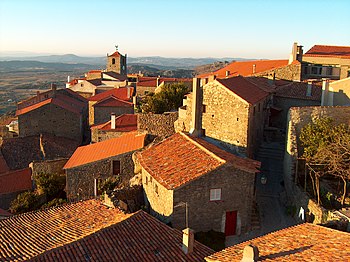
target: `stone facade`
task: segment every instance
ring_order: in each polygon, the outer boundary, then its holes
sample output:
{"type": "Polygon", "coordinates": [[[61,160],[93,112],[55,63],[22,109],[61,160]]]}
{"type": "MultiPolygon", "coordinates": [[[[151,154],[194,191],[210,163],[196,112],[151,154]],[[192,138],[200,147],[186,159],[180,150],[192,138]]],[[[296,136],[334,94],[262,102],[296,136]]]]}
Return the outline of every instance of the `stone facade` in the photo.
{"type": "MultiPolygon", "coordinates": [[[[253,157],[263,138],[263,129],[268,116],[267,106],[271,97],[267,97],[253,105],[250,104],[217,82],[213,81],[201,87],[202,93],[199,99],[202,100],[202,107],[198,113],[201,118],[202,127],[206,137],[212,139],[223,147],[243,156],[253,157]]],[[[183,106],[179,108],[179,119],[175,124],[176,131],[184,131],[189,132],[193,126],[191,118],[193,97],[191,93],[184,102],[183,106]]]]}
{"type": "Polygon", "coordinates": [[[19,128],[19,133],[20,137],[32,136],[41,134],[42,133],[47,133],[52,134],[56,136],[69,138],[81,142],[83,138],[84,124],[83,115],[74,113],[68,110],[58,106],[50,103],[41,107],[26,113],[18,116],[19,128]]]}
{"type": "Polygon", "coordinates": [[[278,68],[277,68],[267,71],[251,75],[254,76],[259,77],[259,76],[263,77],[267,77],[279,79],[294,81],[300,81],[301,79],[301,67],[302,69],[301,63],[300,63],[296,61],[291,64],[278,68]]]}
{"type": "Polygon", "coordinates": [[[91,131],[91,141],[95,143],[98,142],[99,142],[113,138],[119,137],[126,133],[124,132],[120,132],[112,130],[101,130],[97,128],[92,128],[91,131]]]}
{"type": "Polygon", "coordinates": [[[129,181],[133,176],[134,165],[132,159],[132,154],[134,151],[130,152],[106,159],[83,165],[68,169],[66,169],[66,191],[68,199],[72,201],[77,200],[89,198],[94,196],[94,179],[104,180],[105,179],[113,176],[113,161],[117,160],[120,161],[120,177],[122,186],[129,186],[129,181]]]}
{"type": "Polygon", "coordinates": [[[298,157],[300,157],[301,153],[301,145],[299,139],[298,139],[301,133],[302,128],[312,121],[314,119],[326,117],[331,117],[336,124],[344,123],[348,125],[350,124],[350,107],[295,107],[290,109],[288,116],[287,136],[285,156],[284,159],[284,178],[285,186],[288,198],[292,201],[294,201],[298,186],[295,183],[296,162],[298,157]]]}
{"type": "Polygon", "coordinates": [[[169,113],[157,114],[151,114],[153,113],[144,114],[142,113],[138,114],[138,121],[137,119],[138,127],[138,131],[142,132],[146,132],[151,135],[154,136],[160,137],[162,139],[172,135],[175,134],[175,130],[174,125],[175,122],[178,118],[178,112],[167,112],[169,113]]]}
{"type": "Polygon", "coordinates": [[[107,54],[107,71],[112,71],[123,75],[127,75],[127,57],[126,55],[124,56],[117,51],[115,53],[109,56],[107,54]]]}
{"type": "Polygon", "coordinates": [[[186,227],[186,208],[184,204],[186,202],[188,206],[188,219],[189,227],[197,232],[213,230],[221,232],[225,232],[225,226],[226,212],[231,211],[238,211],[236,234],[240,234],[250,230],[251,212],[254,199],[254,188],[255,174],[242,171],[235,168],[227,163],[219,168],[195,180],[173,190],[168,190],[154,179],[150,175],[147,171],[142,168],[142,182],[145,194],[146,202],[150,209],[151,214],[166,223],[171,223],[174,228],[182,229],[186,227]],[[222,199],[219,201],[210,201],[210,189],[217,189],[221,188],[221,193],[222,199]]]}
{"type": "Polygon", "coordinates": [[[124,114],[132,114],[134,113],[134,109],[133,105],[122,107],[115,107],[107,106],[109,107],[103,106],[93,106],[99,101],[89,101],[89,126],[103,123],[108,121],[111,119],[111,115],[113,112],[116,116],[116,117],[121,115],[124,114]]]}
{"type": "Polygon", "coordinates": [[[32,176],[34,179],[37,175],[44,174],[64,174],[63,166],[65,165],[68,160],[68,158],[62,158],[58,159],[42,161],[34,161],[29,164],[29,166],[32,170],[32,176]]]}

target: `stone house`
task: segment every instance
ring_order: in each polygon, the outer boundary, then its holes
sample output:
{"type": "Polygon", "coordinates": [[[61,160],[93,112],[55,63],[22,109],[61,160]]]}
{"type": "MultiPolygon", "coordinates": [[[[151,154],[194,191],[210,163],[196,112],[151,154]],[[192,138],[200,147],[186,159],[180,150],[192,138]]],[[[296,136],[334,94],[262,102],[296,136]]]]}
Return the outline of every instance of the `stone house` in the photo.
{"type": "Polygon", "coordinates": [[[89,110],[89,124],[90,126],[104,123],[110,120],[111,114],[113,113],[117,116],[124,114],[134,114],[134,105],[132,101],[133,91],[134,89],[131,87],[124,87],[122,88],[114,88],[110,90],[100,93],[89,98],[88,106],[89,110]]]}
{"type": "Polygon", "coordinates": [[[84,137],[84,133],[86,129],[87,109],[87,100],[69,89],[58,89],[53,85],[51,90],[42,93],[38,92],[36,96],[18,103],[16,114],[18,117],[18,126],[19,136],[22,137],[37,135],[44,133],[52,134],[53,135],[73,139],[82,143],[84,137]]]}
{"type": "Polygon", "coordinates": [[[137,130],[137,124],[138,116],[134,114],[124,114],[117,117],[113,113],[111,116],[111,120],[107,122],[103,123],[99,125],[95,125],[91,127],[91,141],[95,143],[96,142],[107,140],[111,138],[119,137],[128,132],[135,131],[137,130]]]}
{"type": "Polygon", "coordinates": [[[303,55],[302,60],[302,69],[303,79],[314,79],[329,78],[333,80],[338,80],[346,78],[350,76],[350,46],[339,46],[319,45],[315,45],[303,55]]]}
{"type": "Polygon", "coordinates": [[[255,175],[260,166],[260,162],[245,158],[238,157],[223,150],[201,138],[190,136],[183,133],[176,134],[149,148],[136,154],[135,165],[135,173],[141,173],[146,205],[150,208],[150,213],[165,223],[170,223],[175,228],[183,229],[189,227],[197,232],[213,230],[223,232],[227,235],[241,234],[250,230],[252,209],[255,196],[255,175]]]}
{"type": "Polygon", "coordinates": [[[268,109],[271,103],[271,94],[261,88],[249,79],[241,76],[224,79],[219,79],[211,81],[201,86],[201,80],[196,78],[193,81],[193,93],[186,96],[183,106],[179,108],[179,118],[175,125],[176,131],[199,132],[203,135],[217,142],[222,146],[238,154],[250,157],[253,157],[258,147],[263,139],[263,132],[264,126],[268,120],[269,111],[268,109]]]}
{"type": "Polygon", "coordinates": [[[350,77],[349,77],[336,81],[329,81],[329,79],[323,79],[322,92],[322,98],[321,105],[324,106],[349,106],[350,104],[350,77]]]}
{"type": "Polygon", "coordinates": [[[133,176],[133,168],[132,153],[144,147],[146,135],[135,132],[131,132],[119,137],[88,145],[79,147],[73,154],[63,168],[66,174],[66,192],[69,200],[77,200],[91,197],[98,194],[97,189],[99,183],[103,183],[106,178],[119,176],[122,185],[127,186],[129,185],[129,181],[133,176]]]}

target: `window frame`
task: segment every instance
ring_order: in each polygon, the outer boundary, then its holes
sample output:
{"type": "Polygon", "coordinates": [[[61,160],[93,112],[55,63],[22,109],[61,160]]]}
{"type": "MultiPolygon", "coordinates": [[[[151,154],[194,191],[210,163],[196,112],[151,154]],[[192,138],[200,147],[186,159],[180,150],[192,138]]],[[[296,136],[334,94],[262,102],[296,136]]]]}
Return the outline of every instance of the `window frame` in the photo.
{"type": "Polygon", "coordinates": [[[222,201],[222,188],[211,188],[209,194],[209,201],[212,202],[222,201]],[[212,198],[212,192],[214,192],[214,198],[212,198]],[[217,192],[219,192],[219,198],[217,198],[217,192]]]}

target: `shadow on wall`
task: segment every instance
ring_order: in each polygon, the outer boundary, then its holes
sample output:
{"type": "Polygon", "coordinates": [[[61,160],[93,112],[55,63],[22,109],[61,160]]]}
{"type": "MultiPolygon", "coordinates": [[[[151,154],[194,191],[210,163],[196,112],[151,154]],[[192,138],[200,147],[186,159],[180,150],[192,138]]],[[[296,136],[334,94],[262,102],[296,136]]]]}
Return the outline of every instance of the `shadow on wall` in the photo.
{"type": "Polygon", "coordinates": [[[212,144],[213,144],[226,151],[233,154],[244,158],[247,157],[247,147],[243,146],[235,145],[234,144],[222,141],[208,136],[204,136],[206,137],[201,137],[205,140],[212,144]]]}
{"type": "Polygon", "coordinates": [[[345,94],[343,90],[339,90],[338,92],[329,92],[333,94],[333,105],[336,106],[349,106],[350,104],[350,99],[346,93],[345,94]]]}

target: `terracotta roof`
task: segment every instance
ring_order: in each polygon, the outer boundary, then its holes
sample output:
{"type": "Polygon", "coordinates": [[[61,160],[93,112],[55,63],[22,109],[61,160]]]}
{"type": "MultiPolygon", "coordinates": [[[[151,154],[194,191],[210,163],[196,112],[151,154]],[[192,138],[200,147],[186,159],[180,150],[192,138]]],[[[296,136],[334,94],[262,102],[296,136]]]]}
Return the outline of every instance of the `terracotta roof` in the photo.
{"type": "Polygon", "coordinates": [[[131,99],[133,92],[133,88],[131,87],[124,87],[120,88],[114,88],[110,90],[106,91],[103,92],[90,97],[89,100],[90,101],[99,101],[108,97],[113,96],[117,98],[125,101],[129,101],[131,99]],[[129,91],[127,90],[130,89],[129,91]]]}
{"type": "Polygon", "coordinates": [[[140,149],[144,147],[144,141],[147,134],[139,134],[136,132],[131,132],[123,135],[119,137],[88,145],[84,146],[78,147],[72,156],[68,161],[63,168],[66,169],[72,168],[104,159],[140,149]]]}
{"type": "Polygon", "coordinates": [[[251,104],[255,104],[269,95],[269,93],[260,88],[245,78],[241,76],[236,76],[238,77],[233,77],[225,79],[217,79],[218,82],[246,101],[251,104]]]}
{"type": "Polygon", "coordinates": [[[88,73],[100,73],[103,71],[101,70],[92,70],[88,71],[88,73]]]}
{"type": "Polygon", "coordinates": [[[229,77],[241,75],[242,76],[250,76],[254,74],[253,71],[253,65],[255,65],[255,74],[282,67],[287,66],[289,62],[289,60],[255,60],[253,61],[235,61],[220,69],[212,73],[208,73],[199,75],[196,77],[202,78],[207,77],[211,75],[214,75],[218,78],[225,78],[226,76],[226,71],[229,71],[229,77]]]}
{"type": "Polygon", "coordinates": [[[25,168],[25,169],[13,171],[10,171],[6,173],[2,174],[0,174],[0,195],[2,194],[6,194],[14,192],[18,192],[32,189],[31,170],[30,168],[25,168]]]}
{"type": "Polygon", "coordinates": [[[97,200],[85,201],[44,210],[21,214],[0,221],[0,261],[23,261],[34,257],[44,252],[72,242],[91,234],[101,229],[122,221],[130,216],[123,213],[117,209],[110,209],[104,206],[97,200]]]}
{"type": "Polygon", "coordinates": [[[93,126],[90,128],[94,129],[97,129],[107,131],[127,132],[133,131],[137,130],[137,115],[133,114],[124,114],[117,117],[116,118],[116,127],[115,129],[111,129],[111,121],[98,125],[93,126]]]}
{"type": "Polygon", "coordinates": [[[321,102],[322,90],[322,86],[320,86],[313,84],[312,87],[311,92],[311,96],[306,96],[307,92],[308,84],[303,82],[291,82],[289,83],[284,85],[276,88],[276,96],[299,99],[308,100],[312,100],[321,102]]]}
{"type": "Polygon", "coordinates": [[[203,261],[205,256],[211,255],[214,251],[195,240],[193,252],[187,255],[182,251],[182,232],[176,229],[170,227],[159,221],[143,211],[139,211],[128,218],[118,223],[72,243],[45,253],[35,258],[33,261],[69,261],[73,259],[79,261],[203,261]]]}
{"type": "Polygon", "coordinates": [[[350,57],[350,46],[338,46],[320,45],[314,45],[313,47],[304,54],[304,56],[309,57],[333,57],[349,59],[350,57]]]}
{"type": "Polygon", "coordinates": [[[256,173],[259,166],[259,162],[248,159],[244,159],[233,155],[215,146],[200,138],[193,138],[182,133],[177,133],[156,145],[149,148],[138,154],[138,158],[143,168],[155,179],[167,189],[175,189],[183,185],[188,183],[228,162],[238,168],[242,168],[246,171],[256,173]]]}
{"type": "Polygon", "coordinates": [[[112,54],[107,56],[112,57],[112,56],[115,57],[119,57],[122,55],[117,51],[116,51],[112,54]]]}
{"type": "Polygon", "coordinates": [[[103,72],[103,74],[107,75],[113,78],[117,79],[121,81],[123,81],[127,80],[127,76],[111,71],[107,72],[103,72]]]}
{"type": "Polygon", "coordinates": [[[7,211],[0,208],[0,216],[7,217],[8,217],[13,215],[7,211]]]}
{"type": "Polygon", "coordinates": [[[133,103],[131,102],[126,101],[116,98],[113,95],[103,99],[92,105],[95,107],[129,107],[133,107],[133,103]]]}
{"type": "Polygon", "coordinates": [[[97,86],[103,85],[102,84],[102,80],[100,79],[88,79],[90,80],[85,80],[96,87],[97,86]]]}
{"type": "Polygon", "coordinates": [[[259,260],[268,261],[349,261],[350,257],[350,233],[339,231],[313,224],[306,223],[284,229],[244,242],[225,249],[206,258],[207,261],[241,261],[244,247],[249,244],[257,246],[259,250],[259,260]]]}

